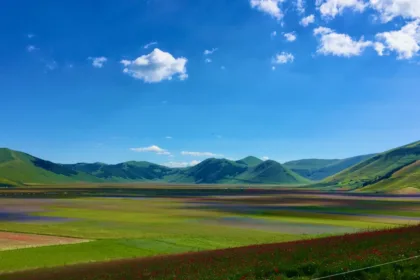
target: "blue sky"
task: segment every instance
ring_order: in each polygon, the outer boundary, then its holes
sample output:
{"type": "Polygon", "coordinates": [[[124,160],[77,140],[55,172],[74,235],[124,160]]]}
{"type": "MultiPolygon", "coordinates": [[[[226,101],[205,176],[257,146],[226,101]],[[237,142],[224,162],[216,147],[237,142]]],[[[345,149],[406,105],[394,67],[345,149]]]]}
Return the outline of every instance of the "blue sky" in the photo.
{"type": "Polygon", "coordinates": [[[0,89],[2,110],[0,146],[24,151],[39,157],[62,163],[99,161],[113,163],[129,160],[146,160],[174,166],[193,164],[211,155],[235,159],[250,155],[284,161],[305,158],[339,158],[381,151],[418,140],[420,135],[420,78],[419,52],[420,36],[420,2],[397,0],[322,0],[314,1],[240,0],[150,0],[94,1],[17,0],[0,2],[0,89]]]}

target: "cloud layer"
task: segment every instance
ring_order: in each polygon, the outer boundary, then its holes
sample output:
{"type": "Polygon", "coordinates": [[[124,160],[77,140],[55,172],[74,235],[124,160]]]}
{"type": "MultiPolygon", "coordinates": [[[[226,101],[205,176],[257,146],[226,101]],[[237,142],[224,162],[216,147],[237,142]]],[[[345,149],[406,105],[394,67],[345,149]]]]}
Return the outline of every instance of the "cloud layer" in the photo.
{"type": "Polygon", "coordinates": [[[182,150],[181,155],[187,156],[202,157],[221,157],[224,155],[220,155],[209,152],[195,152],[187,151],[183,151],[182,150]]]}
{"type": "Polygon", "coordinates": [[[131,148],[129,149],[135,152],[151,152],[155,153],[159,155],[170,155],[171,153],[166,150],[159,147],[155,145],[151,145],[153,146],[145,147],[135,148],[131,148]]]}
{"type": "Polygon", "coordinates": [[[193,161],[187,162],[169,162],[162,164],[165,166],[175,168],[181,168],[188,167],[196,165],[200,163],[200,161],[194,160],[193,161]]]}

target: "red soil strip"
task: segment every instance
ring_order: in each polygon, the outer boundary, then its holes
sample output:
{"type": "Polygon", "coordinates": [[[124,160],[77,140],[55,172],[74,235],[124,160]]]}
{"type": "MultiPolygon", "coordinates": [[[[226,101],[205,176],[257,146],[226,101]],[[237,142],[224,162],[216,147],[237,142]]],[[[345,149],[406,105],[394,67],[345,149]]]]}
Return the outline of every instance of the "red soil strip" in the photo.
{"type": "Polygon", "coordinates": [[[32,234],[20,233],[4,232],[0,232],[0,251],[5,250],[9,250],[28,247],[34,247],[51,245],[66,244],[86,242],[90,240],[83,239],[71,238],[66,237],[52,236],[32,234]]]}

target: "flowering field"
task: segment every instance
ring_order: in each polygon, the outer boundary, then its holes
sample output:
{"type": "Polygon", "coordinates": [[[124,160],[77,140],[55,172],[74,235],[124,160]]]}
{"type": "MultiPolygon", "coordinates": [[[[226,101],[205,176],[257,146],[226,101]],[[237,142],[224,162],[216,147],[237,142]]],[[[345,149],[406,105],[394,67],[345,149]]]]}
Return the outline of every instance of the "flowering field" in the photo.
{"type": "MultiPolygon", "coordinates": [[[[114,280],[139,279],[205,279],[209,280],[230,279],[313,279],[406,258],[414,257],[420,254],[420,226],[405,227],[343,235],[324,238],[243,247],[183,254],[77,265],[58,268],[41,269],[36,272],[20,272],[13,274],[0,276],[0,279],[11,280],[23,279],[44,280],[60,279],[95,280],[103,279],[114,280]]],[[[414,258],[408,260],[325,279],[420,279],[420,258],[414,258]]]]}

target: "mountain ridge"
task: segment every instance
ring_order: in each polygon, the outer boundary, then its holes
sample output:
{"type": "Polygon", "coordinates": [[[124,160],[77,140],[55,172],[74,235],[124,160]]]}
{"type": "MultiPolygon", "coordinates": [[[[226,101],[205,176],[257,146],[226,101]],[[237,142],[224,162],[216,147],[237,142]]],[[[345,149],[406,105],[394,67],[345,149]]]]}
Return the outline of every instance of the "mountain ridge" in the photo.
{"type": "Polygon", "coordinates": [[[320,181],[328,177],[341,171],[375,155],[376,154],[369,154],[365,155],[356,156],[342,159],[305,159],[286,162],[283,165],[298,174],[304,177],[313,181],[320,181]]]}
{"type": "Polygon", "coordinates": [[[41,159],[25,153],[4,148],[0,148],[0,186],[9,185],[19,185],[39,183],[86,182],[159,182],[180,183],[213,184],[227,183],[232,184],[240,183],[259,184],[302,184],[310,182],[276,162],[276,169],[288,176],[280,176],[272,172],[261,170],[260,174],[254,171],[258,168],[272,168],[272,166],[264,165],[262,160],[252,156],[236,161],[224,159],[209,158],[194,166],[185,168],[173,168],[145,161],[130,161],[114,164],[107,164],[98,162],[90,163],[60,164],[41,159]],[[12,169],[11,173],[6,171],[12,169]]]}

